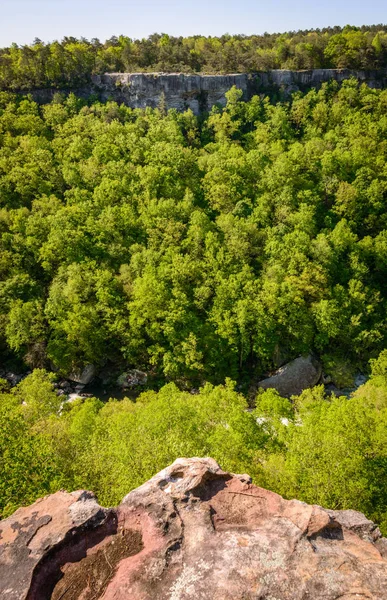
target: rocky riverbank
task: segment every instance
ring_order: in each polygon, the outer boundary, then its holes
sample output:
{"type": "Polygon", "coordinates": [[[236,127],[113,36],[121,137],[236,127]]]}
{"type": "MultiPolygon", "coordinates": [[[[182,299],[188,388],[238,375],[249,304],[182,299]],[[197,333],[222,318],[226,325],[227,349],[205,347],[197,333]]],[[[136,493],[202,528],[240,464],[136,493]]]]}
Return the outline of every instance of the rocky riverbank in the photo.
{"type": "MultiPolygon", "coordinates": [[[[72,373],[67,377],[61,377],[55,374],[55,380],[52,386],[56,389],[58,396],[62,396],[64,401],[73,401],[80,398],[95,397],[105,401],[111,398],[121,399],[125,397],[135,398],[141,393],[148,381],[147,373],[134,369],[123,372],[118,368],[111,367],[97,370],[94,365],[87,365],[84,369],[72,373]]],[[[0,368],[0,380],[3,379],[10,388],[14,387],[29,375],[32,371],[25,371],[21,373],[17,373],[9,370],[0,368]]]]}
{"type": "MultiPolygon", "coordinates": [[[[62,396],[64,401],[73,401],[80,398],[95,397],[105,401],[110,398],[121,399],[125,397],[135,398],[145,389],[149,382],[148,374],[138,369],[129,369],[125,371],[116,366],[112,365],[98,369],[93,365],[86,365],[83,369],[74,372],[65,377],[56,376],[53,386],[57,391],[58,396],[62,396]]],[[[344,388],[338,387],[330,376],[326,376],[323,371],[322,366],[316,358],[310,355],[303,357],[299,357],[285,364],[264,379],[251,385],[248,396],[254,401],[258,389],[276,389],[281,396],[290,398],[295,395],[299,395],[304,389],[323,384],[327,394],[333,394],[337,396],[349,396],[368,380],[364,374],[358,372],[354,378],[351,386],[344,388]]],[[[10,387],[14,387],[32,372],[17,373],[4,369],[0,369],[0,379],[5,380],[10,387]]]]}

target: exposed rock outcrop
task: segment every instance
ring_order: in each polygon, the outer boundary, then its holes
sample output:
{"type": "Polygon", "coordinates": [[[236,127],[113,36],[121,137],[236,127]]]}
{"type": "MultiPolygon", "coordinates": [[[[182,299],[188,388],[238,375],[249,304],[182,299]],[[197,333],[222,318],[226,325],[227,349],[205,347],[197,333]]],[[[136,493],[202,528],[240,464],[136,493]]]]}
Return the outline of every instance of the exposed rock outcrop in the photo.
{"type": "Polygon", "coordinates": [[[16,512],[0,524],[0,597],[5,600],[95,600],[99,598],[106,600],[240,600],[244,599],[313,600],[387,599],[387,576],[386,541],[373,523],[354,511],[330,511],[294,500],[286,501],[276,494],[252,485],[248,475],[234,475],[224,472],[213,459],[180,459],[139,488],[128,494],[117,508],[108,510],[99,507],[93,495],[87,492],[58,492],[16,512]]]}
{"type": "Polygon", "coordinates": [[[96,367],[92,364],[90,364],[85,366],[82,370],[74,371],[69,376],[70,381],[75,382],[82,385],[86,385],[90,383],[94,378],[96,374],[96,367]]]}
{"type": "MultiPolygon", "coordinates": [[[[104,101],[111,99],[134,108],[157,107],[164,101],[167,108],[174,108],[180,111],[190,108],[196,114],[209,110],[215,104],[226,105],[225,93],[234,85],[243,91],[244,100],[250,99],[254,94],[266,94],[282,92],[286,96],[297,90],[305,91],[312,88],[319,88],[324,82],[335,80],[340,83],[352,76],[372,87],[387,87],[387,69],[375,71],[359,71],[344,69],[317,69],[301,71],[277,70],[247,74],[205,75],[174,73],[109,73],[93,76],[91,82],[81,88],[64,90],[64,92],[74,91],[78,95],[85,98],[92,96],[104,101]]],[[[50,101],[58,90],[51,89],[31,90],[21,93],[31,93],[36,101],[45,103],[50,101]]]]}
{"type": "Polygon", "coordinates": [[[321,376],[322,368],[318,362],[310,356],[304,357],[300,357],[288,363],[279,369],[271,376],[259,382],[258,387],[265,390],[271,388],[276,389],[281,396],[288,397],[299,394],[305,389],[312,387],[317,384],[321,376]]]}

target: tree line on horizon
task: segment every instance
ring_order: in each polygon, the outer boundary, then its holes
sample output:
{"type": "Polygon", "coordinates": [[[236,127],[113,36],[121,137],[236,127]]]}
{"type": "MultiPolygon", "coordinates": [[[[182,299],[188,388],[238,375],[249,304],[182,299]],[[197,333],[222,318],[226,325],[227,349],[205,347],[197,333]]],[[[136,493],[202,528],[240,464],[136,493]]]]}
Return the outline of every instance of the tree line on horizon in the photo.
{"type": "Polygon", "coordinates": [[[112,37],[104,43],[97,39],[88,40],[69,37],[47,44],[37,39],[30,45],[13,44],[9,47],[0,49],[0,90],[22,90],[49,87],[61,89],[80,86],[88,83],[93,75],[109,72],[149,72],[238,73],[285,69],[297,70],[322,68],[379,69],[387,66],[387,25],[379,25],[356,27],[352,26],[327,28],[293,32],[257,35],[224,35],[220,37],[191,36],[187,37],[176,37],[165,34],[154,34],[142,39],[132,39],[126,36],[112,37]]]}

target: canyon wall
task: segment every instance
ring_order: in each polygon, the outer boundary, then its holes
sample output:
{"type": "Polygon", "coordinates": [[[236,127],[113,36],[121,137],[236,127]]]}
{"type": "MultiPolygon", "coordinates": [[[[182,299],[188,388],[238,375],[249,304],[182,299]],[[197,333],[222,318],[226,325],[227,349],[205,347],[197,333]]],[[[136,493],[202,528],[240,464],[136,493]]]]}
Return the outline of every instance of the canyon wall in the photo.
{"type": "MultiPolygon", "coordinates": [[[[77,95],[87,98],[93,96],[103,101],[112,100],[135,108],[156,107],[165,102],[166,108],[174,108],[180,111],[190,108],[195,114],[210,110],[214,104],[225,105],[225,93],[234,85],[243,91],[243,98],[248,100],[255,94],[281,95],[286,97],[296,90],[306,91],[312,88],[319,88],[324,82],[335,80],[340,83],[352,76],[374,88],[387,87],[387,70],[371,71],[361,71],[325,69],[302,71],[275,70],[250,74],[204,75],[173,73],[111,73],[93,76],[91,83],[79,89],[65,90],[65,92],[74,91],[77,95]]],[[[30,92],[38,102],[49,102],[58,90],[52,89],[34,90],[30,92]]]]}

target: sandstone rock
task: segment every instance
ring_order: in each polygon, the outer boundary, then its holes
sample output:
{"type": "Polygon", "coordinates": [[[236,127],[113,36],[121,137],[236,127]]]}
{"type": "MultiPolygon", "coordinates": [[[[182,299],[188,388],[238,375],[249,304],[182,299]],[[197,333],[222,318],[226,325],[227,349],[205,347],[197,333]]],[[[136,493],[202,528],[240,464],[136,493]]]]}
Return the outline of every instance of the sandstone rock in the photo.
{"type": "Polygon", "coordinates": [[[387,560],[387,538],[380,538],[380,539],[376,541],[376,546],[383,557],[387,560]]]}
{"type": "Polygon", "coordinates": [[[258,387],[265,390],[271,388],[276,389],[281,396],[289,397],[293,395],[298,395],[304,390],[317,384],[321,376],[321,365],[310,356],[306,357],[300,357],[283,366],[279,369],[271,376],[259,382],[258,387]]]}
{"type": "Polygon", "coordinates": [[[387,575],[386,542],[374,524],[356,511],[330,511],[294,500],[288,502],[276,494],[252,485],[248,475],[234,475],[224,472],[213,459],[179,459],[142,486],[128,494],[115,510],[99,508],[92,494],[85,492],[59,492],[18,511],[0,524],[0,597],[5,600],[79,600],[233,600],[353,600],[387,600],[387,575]]]}
{"type": "Polygon", "coordinates": [[[369,541],[374,542],[382,537],[379,528],[372,521],[368,519],[360,512],[352,510],[345,510],[339,511],[327,510],[327,511],[331,517],[347,529],[355,532],[360,537],[369,541]]]}
{"type": "Polygon", "coordinates": [[[82,371],[74,371],[69,377],[70,380],[84,386],[91,382],[94,378],[96,373],[96,369],[94,365],[90,364],[86,365],[82,371]]]}
{"type": "Polygon", "coordinates": [[[93,494],[82,491],[70,493],[62,491],[39,500],[27,508],[20,508],[10,517],[0,522],[0,599],[5,600],[20,600],[25,598],[38,599],[50,598],[49,589],[52,584],[51,574],[55,572],[54,578],[60,575],[60,566],[68,556],[81,558],[91,539],[91,544],[113,532],[115,527],[115,513],[99,507],[93,494]]]}

